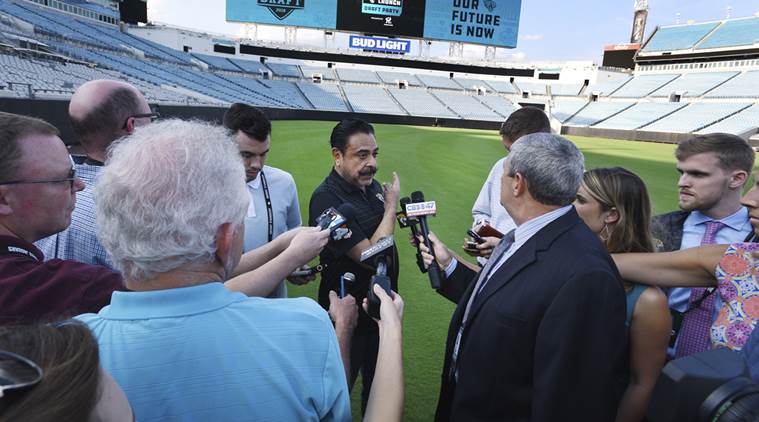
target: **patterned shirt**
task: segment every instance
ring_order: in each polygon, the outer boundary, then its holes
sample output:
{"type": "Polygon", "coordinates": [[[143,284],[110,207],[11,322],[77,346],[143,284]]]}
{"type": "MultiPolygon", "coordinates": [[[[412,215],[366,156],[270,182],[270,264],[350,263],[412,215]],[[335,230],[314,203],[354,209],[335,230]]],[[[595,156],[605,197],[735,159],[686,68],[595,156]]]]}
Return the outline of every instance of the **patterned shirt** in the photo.
{"type": "Polygon", "coordinates": [[[757,281],[757,268],[759,268],[759,260],[753,259],[752,252],[759,251],[759,244],[751,243],[736,243],[729,246],[715,271],[715,275],[718,282],[718,291],[723,303],[717,319],[711,327],[711,337],[713,347],[722,347],[734,350],[741,350],[748,340],[759,319],[759,285],[757,281]]]}
{"type": "Polygon", "coordinates": [[[39,240],[35,244],[43,253],[46,259],[56,259],[71,260],[94,265],[101,265],[114,270],[114,266],[106,251],[97,238],[95,216],[94,192],[95,182],[103,166],[88,164],[75,164],[76,175],[85,182],[85,188],[76,194],[76,205],[72,214],[70,226],[65,230],[55,235],[39,240]]]}

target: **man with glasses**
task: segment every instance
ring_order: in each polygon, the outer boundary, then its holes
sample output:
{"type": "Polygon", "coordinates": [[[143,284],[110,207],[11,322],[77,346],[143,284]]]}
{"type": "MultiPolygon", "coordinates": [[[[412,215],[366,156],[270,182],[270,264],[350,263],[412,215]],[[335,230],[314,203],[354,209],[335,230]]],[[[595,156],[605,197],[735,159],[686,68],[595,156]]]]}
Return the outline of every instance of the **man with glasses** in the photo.
{"type": "Polygon", "coordinates": [[[73,261],[51,260],[43,263],[44,255],[32,243],[63,230],[69,225],[76,200],[76,193],[84,190],[85,184],[75,173],[75,167],[55,127],[39,119],[0,112],[0,324],[84,312],[95,312],[110,302],[111,293],[115,290],[123,290],[121,276],[105,267],[81,264],[73,261]]]}
{"type": "MultiPolygon", "coordinates": [[[[45,255],[33,243],[62,231],[69,227],[75,205],[85,185],[75,172],[75,167],[55,127],[39,119],[7,113],[0,113],[0,324],[52,319],[82,313],[97,312],[110,302],[112,292],[125,290],[121,274],[102,266],[82,263],[72,260],[50,259],[45,262],[45,255]]],[[[315,228],[300,228],[286,232],[264,246],[243,255],[225,283],[226,289],[252,296],[264,296],[290,273],[316,256],[328,241],[329,231],[315,228]]]]}
{"type": "Polygon", "coordinates": [[[43,239],[36,244],[48,259],[68,259],[95,265],[101,265],[113,269],[113,264],[95,235],[95,219],[93,193],[95,182],[105,160],[108,147],[116,140],[131,133],[139,126],[148,124],[157,118],[158,114],[152,111],[142,94],[132,85],[120,81],[106,80],[95,80],[86,83],[79,87],[72,97],[69,106],[69,115],[73,130],[87,155],[82,164],[76,164],[76,171],[86,184],[85,189],[78,194],[77,205],[72,215],[71,227],[53,236],[43,239]]]}

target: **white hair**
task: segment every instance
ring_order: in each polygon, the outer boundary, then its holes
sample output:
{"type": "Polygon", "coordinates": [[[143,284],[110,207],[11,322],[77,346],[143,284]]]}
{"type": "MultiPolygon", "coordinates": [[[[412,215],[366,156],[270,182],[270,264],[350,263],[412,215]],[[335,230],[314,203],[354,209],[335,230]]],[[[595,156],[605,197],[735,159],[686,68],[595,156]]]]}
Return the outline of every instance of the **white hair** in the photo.
{"type": "Polygon", "coordinates": [[[244,169],[237,146],[224,127],[202,122],[171,119],[140,127],[131,135],[114,144],[109,150],[109,157],[97,181],[95,189],[96,218],[99,239],[112,258],[115,265],[129,281],[141,281],[194,262],[211,262],[215,259],[217,231],[223,223],[242,224],[249,200],[245,185],[244,169]]]}

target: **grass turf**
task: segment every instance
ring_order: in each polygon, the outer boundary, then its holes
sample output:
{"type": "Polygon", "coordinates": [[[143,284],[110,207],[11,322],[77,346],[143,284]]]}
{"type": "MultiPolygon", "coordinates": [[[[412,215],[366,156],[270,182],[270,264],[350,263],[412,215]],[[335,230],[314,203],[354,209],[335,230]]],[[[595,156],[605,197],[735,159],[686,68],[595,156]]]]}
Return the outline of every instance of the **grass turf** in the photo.
{"type": "MultiPolygon", "coordinates": [[[[398,173],[401,183],[401,196],[407,196],[411,191],[422,190],[428,200],[437,200],[439,214],[429,222],[432,230],[451,247],[461,245],[467,229],[471,224],[471,207],[493,164],[505,154],[496,131],[488,131],[388,125],[375,125],[379,151],[377,180],[389,182],[393,170],[398,173]]],[[[430,289],[427,275],[419,273],[415,264],[414,251],[404,240],[408,233],[395,228],[401,260],[399,290],[405,301],[404,334],[404,359],[406,394],[404,420],[413,421],[431,420],[436,406],[447,328],[455,305],[430,289]]],[[[592,138],[570,137],[585,155],[586,168],[622,166],[640,175],[648,187],[657,214],[677,208],[677,177],[672,145],[622,141],[592,138]]],[[[302,121],[274,121],[271,149],[267,164],[281,168],[291,173],[297,184],[303,219],[307,219],[310,195],[330,171],[332,164],[329,142],[333,122],[302,121]]],[[[318,279],[306,286],[288,286],[290,297],[306,296],[316,298],[318,279]]],[[[361,385],[357,382],[353,395],[354,420],[360,420],[358,393],[361,385]]]]}

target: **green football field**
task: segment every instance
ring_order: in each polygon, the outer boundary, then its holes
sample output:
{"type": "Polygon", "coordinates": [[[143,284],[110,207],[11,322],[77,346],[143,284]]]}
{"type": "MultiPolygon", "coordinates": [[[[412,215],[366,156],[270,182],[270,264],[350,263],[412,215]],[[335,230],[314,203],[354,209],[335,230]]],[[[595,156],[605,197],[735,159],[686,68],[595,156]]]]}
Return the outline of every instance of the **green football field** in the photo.
{"type": "MultiPolygon", "coordinates": [[[[485,131],[390,125],[375,125],[380,153],[378,159],[378,181],[390,181],[393,170],[398,173],[401,183],[401,196],[408,196],[412,191],[422,190],[427,200],[437,200],[438,215],[430,220],[430,228],[449,246],[461,245],[467,229],[471,224],[471,207],[493,164],[506,154],[496,131],[485,131]]],[[[426,274],[421,274],[416,266],[414,251],[405,239],[409,232],[395,228],[401,259],[399,290],[406,304],[404,322],[404,358],[406,397],[404,421],[431,420],[436,406],[447,328],[455,305],[431,290],[426,274]]],[[[640,175],[646,183],[657,214],[677,208],[677,173],[674,166],[673,145],[574,137],[570,137],[585,154],[586,168],[622,166],[640,175]]],[[[308,204],[311,193],[330,171],[332,164],[329,142],[333,122],[300,121],[274,121],[271,149],[267,164],[281,168],[291,173],[297,183],[303,219],[307,220],[308,204]]],[[[305,296],[316,298],[318,279],[307,286],[288,286],[290,297],[305,296]]],[[[354,420],[359,420],[357,393],[360,388],[358,383],[353,395],[354,420]]]]}

